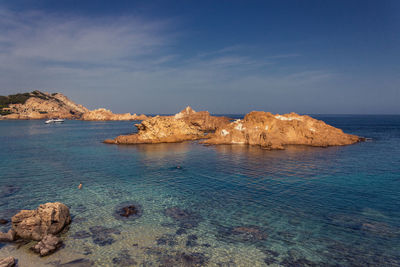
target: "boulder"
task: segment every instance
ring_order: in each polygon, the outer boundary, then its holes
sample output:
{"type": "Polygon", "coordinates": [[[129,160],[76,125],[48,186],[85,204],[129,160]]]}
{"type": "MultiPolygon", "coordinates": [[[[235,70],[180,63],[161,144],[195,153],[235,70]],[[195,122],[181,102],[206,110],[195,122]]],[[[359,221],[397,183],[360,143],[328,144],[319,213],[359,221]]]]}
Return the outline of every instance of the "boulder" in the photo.
{"type": "Polygon", "coordinates": [[[61,247],[62,243],[62,241],[56,236],[49,234],[50,235],[46,235],[41,241],[31,248],[34,252],[40,254],[40,256],[46,256],[53,253],[54,252],[59,248],[61,247]]]}
{"type": "Polygon", "coordinates": [[[0,242],[11,242],[15,240],[16,234],[14,230],[12,229],[11,229],[6,233],[0,232],[0,242]]]}
{"type": "Polygon", "coordinates": [[[15,261],[14,257],[10,256],[9,257],[1,259],[0,260],[0,267],[10,267],[15,266],[16,261],[15,261]]]}
{"type": "Polygon", "coordinates": [[[53,203],[48,203],[40,205],[36,210],[21,210],[19,213],[12,217],[12,226],[15,231],[17,236],[25,239],[38,241],[43,239],[46,235],[51,234],[56,234],[60,232],[66,226],[71,222],[71,219],[69,209],[66,205],[58,202],[53,203]]]}

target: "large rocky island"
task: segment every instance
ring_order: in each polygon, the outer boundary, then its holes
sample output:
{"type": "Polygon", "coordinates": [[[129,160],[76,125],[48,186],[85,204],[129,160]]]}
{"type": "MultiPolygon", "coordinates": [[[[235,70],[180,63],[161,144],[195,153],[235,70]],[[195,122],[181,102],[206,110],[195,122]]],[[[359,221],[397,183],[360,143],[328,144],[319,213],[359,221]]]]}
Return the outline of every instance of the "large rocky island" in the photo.
{"type": "Polygon", "coordinates": [[[94,110],[90,110],[81,105],[75,103],[62,94],[60,93],[53,93],[53,94],[41,92],[36,90],[30,93],[25,93],[6,96],[0,96],[0,119],[39,119],[60,118],[65,119],[96,120],[142,120],[148,118],[147,116],[127,113],[123,114],[115,114],[108,110],[102,108],[94,110]]]}
{"type": "Polygon", "coordinates": [[[211,116],[207,111],[196,112],[188,106],[187,108],[173,116],[157,116],[149,119],[143,120],[141,124],[135,124],[138,129],[138,133],[127,135],[121,135],[114,139],[108,139],[103,142],[113,144],[146,144],[180,142],[184,141],[204,139],[202,143],[211,145],[232,144],[257,145],[265,149],[284,149],[286,145],[304,145],[326,147],[326,146],[349,145],[363,140],[364,139],[354,135],[345,133],[341,130],[309,116],[303,116],[293,113],[282,115],[274,115],[270,113],[253,111],[246,115],[243,119],[233,121],[225,117],[211,116]]]}

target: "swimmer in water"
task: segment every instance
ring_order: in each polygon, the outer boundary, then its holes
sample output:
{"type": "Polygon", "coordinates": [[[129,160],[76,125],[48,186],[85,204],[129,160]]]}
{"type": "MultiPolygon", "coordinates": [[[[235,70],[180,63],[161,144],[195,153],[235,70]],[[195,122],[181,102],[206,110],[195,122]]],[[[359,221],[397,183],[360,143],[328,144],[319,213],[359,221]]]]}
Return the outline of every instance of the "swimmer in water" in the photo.
{"type": "Polygon", "coordinates": [[[78,187],[78,189],[81,189],[83,185],[82,185],[81,181],[78,187]]]}

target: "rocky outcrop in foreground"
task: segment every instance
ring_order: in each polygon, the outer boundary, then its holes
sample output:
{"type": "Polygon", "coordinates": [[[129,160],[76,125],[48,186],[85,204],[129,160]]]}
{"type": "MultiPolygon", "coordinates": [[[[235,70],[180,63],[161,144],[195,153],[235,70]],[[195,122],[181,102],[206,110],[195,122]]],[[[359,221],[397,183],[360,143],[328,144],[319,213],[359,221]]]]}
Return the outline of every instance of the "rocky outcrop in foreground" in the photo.
{"type": "Polygon", "coordinates": [[[17,214],[12,217],[12,225],[13,229],[18,237],[23,239],[41,241],[46,235],[50,234],[54,235],[59,233],[65,227],[71,222],[71,219],[68,207],[62,203],[56,202],[54,203],[48,203],[40,205],[36,210],[22,210],[17,214]]]}
{"type": "Polygon", "coordinates": [[[82,120],[93,121],[109,121],[130,120],[144,120],[149,118],[146,115],[142,114],[140,115],[127,113],[123,114],[115,114],[113,113],[109,110],[102,108],[94,110],[90,111],[89,111],[83,114],[80,119],[82,120]]]}
{"type": "Polygon", "coordinates": [[[0,267],[10,267],[15,266],[16,262],[14,258],[14,257],[9,256],[9,257],[1,259],[0,260],[0,267]]]}
{"type": "Polygon", "coordinates": [[[303,145],[324,147],[329,146],[349,145],[364,140],[357,136],[345,133],[341,130],[309,116],[303,116],[293,113],[282,115],[274,115],[268,112],[261,112],[253,111],[248,114],[241,120],[237,120],[228,124],[218,128],[207,140],[203,141],[204,144],[235,144],[258,145],[266,149],[283,149],[287,145],[303,145]]]}
{"type": "Polygon", "coordinates": [[[52,253],[62,246],[62,242],[61,239],[56,236],[50,234],[45,236],[44,236],[42,240],[35,245],[36,246],[31,247],[31,250],[43,257],[48,255],[52,253]]]}
{"type": "Polygon", "coordinates": [[[144,120],[141,124],[134,125],[138,128],[138,134],[122,135],[112,140],[110,139],[104,141],[105,143],[116,144],[139,144],[170,143],[201,139],[205,138],[205,133],[212,131],[225,124],[229,123],[229,118],[212,116],[206,111],[197,112],[189,107],[185,108],[185,109],[173,116],[158,116],[144,120]]]}
{"type": "Polygon", "coordinates": [[[102,108],[94,110],[90,110],[82,106],[75,103],[62,94],[58,93],[51,94],[38,91],[32,91],[34,92],[5,96],[0,96],[0,119],[47,119],[51,118],[74,119],[97,121],[120,120],[143,120],[149,118],[146,116],[127,113],[123,114],[115,114],[108,110],[102,108]]]}

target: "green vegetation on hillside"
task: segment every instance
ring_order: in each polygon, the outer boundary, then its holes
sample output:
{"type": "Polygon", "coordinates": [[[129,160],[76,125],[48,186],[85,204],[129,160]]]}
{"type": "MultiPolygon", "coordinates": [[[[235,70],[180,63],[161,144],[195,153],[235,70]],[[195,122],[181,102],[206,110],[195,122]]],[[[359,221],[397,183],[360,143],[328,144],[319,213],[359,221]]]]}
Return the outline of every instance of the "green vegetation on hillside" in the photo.
{"type": "Polygon", "coordinates": [[[22,94],[18,94],[6,96],[0,96],[0,106],[1,108],[8,107],[10,103],[11,104],[24,104],[31,96],[31,94],[29,93],[20,93],[22,94]]]}

